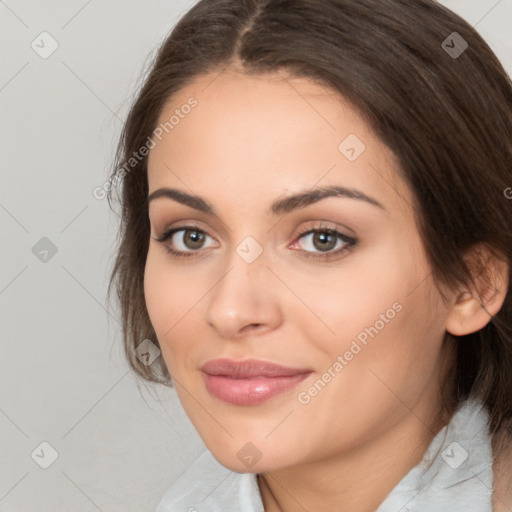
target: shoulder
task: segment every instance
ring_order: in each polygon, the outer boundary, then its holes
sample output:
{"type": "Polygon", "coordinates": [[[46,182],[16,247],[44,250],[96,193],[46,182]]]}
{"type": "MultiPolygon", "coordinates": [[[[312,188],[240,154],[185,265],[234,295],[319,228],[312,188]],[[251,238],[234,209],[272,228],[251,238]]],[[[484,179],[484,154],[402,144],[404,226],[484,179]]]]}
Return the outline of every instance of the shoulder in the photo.
{"type": "Polygon", "coordinates": [[[257,510],[257,481],[254,474],[242,474],[234,472],[221,465],[207,449],[192,464],[171,486],[163,496],[158,504],[156,512],[196,512],[207,509],[212,512],[223,512],[243,510],[250,512],[257,510]],[[247,508],[240,508],[240,504],[244,503],[250,497],[251,501],[247,503],[247,508]]]}

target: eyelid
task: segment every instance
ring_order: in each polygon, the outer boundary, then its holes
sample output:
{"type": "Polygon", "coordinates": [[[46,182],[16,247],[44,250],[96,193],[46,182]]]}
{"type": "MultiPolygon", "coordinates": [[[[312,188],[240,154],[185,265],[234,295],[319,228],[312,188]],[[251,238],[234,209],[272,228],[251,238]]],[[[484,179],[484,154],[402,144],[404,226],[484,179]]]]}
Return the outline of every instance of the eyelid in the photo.
{"type": "Polygon", "coordinates": [[[335,232],[344,237],[351,240],[357,240],[353,235],[346,234],[345,230],[350,232],[351,234],[356,235],[355,231],[343,225],[339,225],[331,221],[312,221],[312,223],[309,223],[307,227],[302,227],[298,229],[295,235],[293,243],[305,235],[312,232],[321,231],[328,231],[335,232]]]}
{"type": "MultiPolygon", "coordinates": [[[[358,238],[345,234],[340,228],[330,223],[321,220],[318,224],[312,226],[301,228],[290,246],[292,247],[298,244],[300,240],[318,232],[329,232],[335,236],[336,236],[336,245],[340,239],[344,244],[341,248],[324,252],[320,251],[309,251],[302,249],[297,250],[304,257],[327,261],[336,259],[341,257],[342,254],[352,249],[359,244],[358,238]]],[[[354,232],[350,228],[349,231],[354,232]]]]}
{"type": "Polygon", "coordinates": [[[150,223],[157,232],[162,232],[167,231],[172,228],[175,224],[181,226],[195,225],[200,229],[208,233],[213,232],[221,236],[228,236],[232,231],[228,225],[222,221],[219,217],[196,211],[191,212],[189,207],[185,206],[176,210],[165,204],[161,205],[159,201],[153,201],[150,205],[158,205],[158,207],[153,206],[155,210],[149,214],[150,223]],[[162,225],[162,229],[157,227],[162,225]],[[170,223],[168,219],[172,219],[170,223]]]}
{"type": "MultiPolygon", "coordinates": [[[[334,222],[320,221],[316,221],[316,223],[300,229],[289,248],[296,245],[301,239],[309,235],[319,232],[329,232],[336,236],[336,245],[340,240],[344,243],[342,247],[335,250],[325,251],[310,251],[302,249],[292,249],[299,253],[301,257],[309,258],[327,262],[341,258],[344,253],[350,251],[359,243],[359,239],[346,235],[334,222]]],[[[197,231],[216,241],[215,237],[211,236],[208,231],[200,226],[198,222],[194,221],[189,222],[180,220],[178,225],[172,225],[164,231],[162,235],[158,237],[154,237],[156,241],[163,245],[167,252],[177,259],[182,258],[195,258],[200,257],[211,252],[211,247],[196,249],[185,250],[172,248],[166,243],[178,232],[197,231]]],[[[349,227],[349,231],[354,232],[349,227]]]]}
{"type": "Polygon", "coordinates": [[[163,235],[173,230],[190,229],[196,229],[199,231],[203,232],[212,238],[216,238],[210,234],[211,229],[205,224],[201,221],[189,218],[183,217],[185,218],[180,218],[170,223],[160,223],[157,221],[155,221],[154,226],[154,231],[163,235]],[[162,228],[157,228],[158,224],[162,224],[162,228]]]}
{"type": "MultiPolygon", "coordinates": [[[[165,229],[159,237],[154,237],[159,243],[164,243],[176,233],[182,231],[197,231],[214,240],[216,239],[209,234],[206,230],[197,225],[193,224],[183,224],[185,225],[172,226],[165,229]]],[[[191,252],[200,252],[198,251],[188,251],[191,252]]]]}
{"type": "MultiPolygon", "coordinates": [[[[337,224],[331,221],[310,221],[314,223],[306,227],[299,228],[293,236],[294,242],[303,235],[317,230],[336,231],[348,238],[352,238],[351,236],[339,231],[342,227],[355,235],[355,231],[347,226],[337,224]]],[[[209,228],[205,228],[200,221],[195,220],[179,219],[163,229],[156,231],[161,231],[162,235],[160,237],[156,236],[152,238],[157,239],[172,231],[189,230],[193,230],[195,229],[205,234],[211,238],[215,239],[217,238],[209,233],[209,228]]]]}

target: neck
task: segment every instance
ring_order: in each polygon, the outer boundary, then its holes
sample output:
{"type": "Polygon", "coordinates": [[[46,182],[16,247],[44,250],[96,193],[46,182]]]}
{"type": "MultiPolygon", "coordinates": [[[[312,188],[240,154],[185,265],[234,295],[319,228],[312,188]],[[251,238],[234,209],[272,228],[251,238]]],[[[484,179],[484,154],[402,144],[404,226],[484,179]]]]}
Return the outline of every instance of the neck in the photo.
{"type": "Polygon", "coordinates": [[[374,512],[403,477],[415,466],[419,463],[433,438],[449,420],[449,414],[443,411],[437,417],[435,407],[419,407],[410,411],[395,425],[380,436],[342,453],[335,454],[329,458],[305,463],[301,465],[260,474],[257,479],[266,512],[302,512],[310,510],[322,510],[322,512],[343,512],[347,511],[374,512]]]}

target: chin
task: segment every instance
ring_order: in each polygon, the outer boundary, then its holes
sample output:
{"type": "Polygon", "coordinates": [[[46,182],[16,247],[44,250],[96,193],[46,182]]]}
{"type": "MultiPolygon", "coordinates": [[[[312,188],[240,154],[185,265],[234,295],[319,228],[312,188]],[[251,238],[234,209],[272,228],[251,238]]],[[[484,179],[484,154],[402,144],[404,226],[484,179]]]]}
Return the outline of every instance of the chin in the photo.
{"type": "Polygon", "coordinates": [[[266,472],[279,469],[280,465],[275,463],[275,462],[261,459],[256,462],[250,462],[248,459],[247,462],[243,462],[238,458],[237,453],[231,455],[221,454],[215,451],[210,450],[215,459],[223,466],[232,471],[239,473],[251,473],[253,474],[266,472]]]}

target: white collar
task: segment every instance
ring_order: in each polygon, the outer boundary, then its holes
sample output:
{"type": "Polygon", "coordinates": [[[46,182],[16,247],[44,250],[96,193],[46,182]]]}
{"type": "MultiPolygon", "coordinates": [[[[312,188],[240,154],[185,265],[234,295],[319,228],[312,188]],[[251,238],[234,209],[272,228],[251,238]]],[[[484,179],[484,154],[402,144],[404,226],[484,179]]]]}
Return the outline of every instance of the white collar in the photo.
{"type": "MultiPolygon", "coordinates": [[[[448,425],[442,428],[430,443],[421,461],[405,475],[380,505],[376,512],[492,512],[493,468],[492,446],[488,428],[488,413],[479,401],[467,400],[459,406],[448,425]]],[[[171,487],[158,505],[157,512],[173,512],[187,510],[206,510],[213,512],[239,511],[244,512],[263,512],[263,506],[256,475],[251,473],[236,473],[224,468],[207,449],[171,487]]]]}
{"type": "Polygon", "coordinates": [[[493,460],[491,440],[488,427],[488,413],[480,401],[469,399],[459,406],[448,425],[442,428],[433,439],[420,463],[409,471],[380,505],[376,512],[429,512],[433,511],[468,512],[492,512],[493,472],[493,460]]]}

